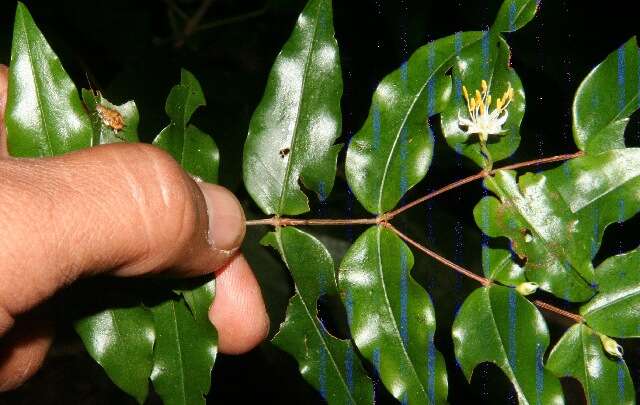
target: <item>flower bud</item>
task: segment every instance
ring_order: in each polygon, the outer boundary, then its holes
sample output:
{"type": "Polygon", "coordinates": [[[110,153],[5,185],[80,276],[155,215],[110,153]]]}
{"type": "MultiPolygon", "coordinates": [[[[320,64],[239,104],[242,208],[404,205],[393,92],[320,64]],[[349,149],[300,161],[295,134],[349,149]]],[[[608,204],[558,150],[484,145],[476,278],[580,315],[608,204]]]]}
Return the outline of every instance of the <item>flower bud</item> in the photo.
{"type": "Polygon", "coordinates": [[[603,347],[607,353],[618,358],[623,358],[623,348],[613,339],[605,335],[600,335],[600,337],[603,347]]]}
{"type": "Polygon", "coordinates": [[[525,282],[520,284],[516,287],[516,291],[522,295],[525,296],[530,295],[536,292],[539,286],[537,283],[533,282],[525,282]]]}

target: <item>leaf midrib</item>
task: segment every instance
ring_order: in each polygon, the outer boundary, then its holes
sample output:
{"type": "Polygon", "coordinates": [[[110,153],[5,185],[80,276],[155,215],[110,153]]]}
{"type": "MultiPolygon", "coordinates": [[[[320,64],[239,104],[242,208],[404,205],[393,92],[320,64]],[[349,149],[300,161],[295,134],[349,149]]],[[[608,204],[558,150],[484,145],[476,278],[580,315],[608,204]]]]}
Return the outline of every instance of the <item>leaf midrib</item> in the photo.
{"type": "MultiPolygon", "coordinates": [[[[310,311],[306,301],[298,291],[298,287],[296,284],[296,294],[299,296],[306,313],[314,326],[314,330],[318,336],[326,353],[328,353],[333,367],[339,377],[339,380],[342,384],[346,393],[353,404],[357,404],[357,402],[352,395],[348,385],[344,379],[340,370],[334,358],[333,352],[329,348],[325,340],[324,336],[319,330],[316,322],[310,311]]],[[[278,242],[279,249],[282,253],[282,258],[288,268],[290,268],[283,242],[282,243],[281,228],[278,228],[276,232],[276,238],[278,242]]]]}
{"type": "Polygon", "coordinates": [[[177,314],[175,306],[176,302],[172,300],[170,303],[173,316],[173,323],[175,331],[176,341],[176,349],[179,365],[180,374],[179,372],[181,392],[183,400],[183,404],[187,404],[186,393],[186,389],[184,377],[184,366],[182,356],[181,340],[178,324],[177,314]]]}
{"type": "Polygon", "coordinates": [[[28,57],[30,63],[29,70],[32,76],[37,100],[39,113],[38,116],[43,127],[46,140],[47,149],[46,151],[50,157],[54,155],[53,148],[48,126],[43,111],[43,105],[40,88],[40,84],[36,75],[33,69],[34,64],[33,61],[31,45],[32,44],[31,39],[24,20],[25,17],[22,13],[20,21],[27,40],[26,42],[26,46],[28,57]]]}
{"type": "MultiPolygon", "coordinates": [[[[486,295],[487,303],[493,326],[500,344],[500,349],[506,361],[506,366],[511,374],[512,378],[510,378],[516,390],[522,397],[527,405],[529,402],[524,393],[517,377],[514,370],[509,362],[509,358],[505,348],[504,342],[498,328],[497,323],[495,319],[494,313],[491,301],[491,294],[490,287],[486,288],[486,286],[484,290],[486,295]]],[[[511,291],[510,293],[516,294],[511,291]]]]}
{"type": "Polygon", "coordinates": [[[285,170],[285,175],[279,200],[277,214],[281,214],[283,213],[286,196],[288,189],[288,185],[291,174],[291,166],[294,159],[297,144],[296,141],[298,133],[298,129],[300,122],[300,114],[303,102],[303,96],[308,74],[311,56],[315,47],[319,21],[318,23],[319,16],[322,10],[322,7],[318,5],[316,10],[316,14],[314,20],[314,26],[312,35],[311,44],[305,58],[305,64],[300,89],[300,101],[297,106],[296,111],[296,115],[290,147],[290,151],[285,170]]]}
{"type": "MultiPolygon", "coordinates": [[[[422,94],[425,88],[432,78],[443,70],[443,66],[447,65],[458,53],[460,51],[454,50],[437,68],[433,70],[428,79],[424,81],[419,90],[414,97],[406,113],[404,114],[402,122],[397,130],[391,150],[387,158],[382,176],[378,198],[377,210],[379,214],[383,214],[383,209],[382,200],[385,188],[386,180],[392,158],[395,154],[395,152],[402,130],[406,124],[411,111],[413,110],[415,105],[422,94]]],[[[476,43],[478,40],[472,42],[463,46],[460,52],[464,49],[476,43]]],[[[437,40],[426,46],[435,46],[437,40]]],[[[410,58],[406,63],[408,71],[410,58]]]]}
{"type": "Polygon", "coordinates": [[[406,358],[413,372],[414,377],[417,381],[422,393],[423,393],[426,403],[429,397],[428,393],[425,389],[417,372],[416,367],[408,353],[400,335],[400,331],[396,321],[396,319],[391,309],[391,304],[389,300],[384,277],[382,270],[381,240],[382,230],[381,226],[376,226],[376,240],[378,268],[378,272],[381,282],[383,295],[386,302],[385,309],[386,309],[392,321],[393,326],[396,332],[393,336],[399,341],[402,352],[406,358]]]}
{"type": "MultiPolygon", "coordinates": [[[[544,241],[543,246],[545,250],[555,257],[557,261],[561,264],[562,268],[566,268],[567,267],[561,263],[565,263],[564,262],[554,250],[552,250],[548,247],[551,243],[545,238],[542,235],[532,223],[528,219],[524,212],[520,209],[519,205],[514,202],[514,199],[510,199],[511,201],[511,206],[514,207],[518,214],[535,234],[539,238],[544,241]]],[[[589,282],[583,278],[583,277],[574,267],[571,261],[567,261],[572,264],[570,266],[570,273],[578,277],[576,278],[584,283],[588,288],[589,282]]],[[[507,196],[511,195],[504,190],[496,180],[491,177],[488,177],[493,179],[493,183],[503,196],[509,197],[507,196]]],[[[564,255],[564,248],[561,248],[564,255]]],[[[503,205],[505,201],[501,201],[503,205]]]]}

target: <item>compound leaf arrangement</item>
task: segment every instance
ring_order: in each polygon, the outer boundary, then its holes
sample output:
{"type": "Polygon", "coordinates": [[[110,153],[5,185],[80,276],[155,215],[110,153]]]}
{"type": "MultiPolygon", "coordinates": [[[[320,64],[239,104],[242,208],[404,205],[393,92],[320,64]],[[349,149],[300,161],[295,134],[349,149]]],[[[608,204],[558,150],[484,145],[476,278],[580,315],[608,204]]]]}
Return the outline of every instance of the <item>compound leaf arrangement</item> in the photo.
{"type": "MultiPolygon", "coordinates": [[[[334,186],[340,150],[342,78],[339,47],[334,35],[332,0],[309,0],[271,70],[263,97],[251,119],[243,157],[243,181],[251,197],[268,218],[248,221],[247,225],[268,225],[274,227],[261,241],[280,255],[296,286],[285,319],[271,342],[296,359],[301,375],[330,404],[373,404],[376,389],[384,389],[403,404],[446,404],[449,392],[446,360],[434,343],[437,319],[429,292],[412,275],[415,253],[426,254],[481,284],[461,305],[451,331],[456,361],[469,381],[478,364],[492,362],[510,379],[520,404],[561,404],[565,401],[559,378],[570,377],[580,382],[589,403],[635,404],[633,383],[620,346],[614,339],[640,337],[640,253],[638,249],[608,258],[595,269],[593,263],[607,225],[631,218],[640,211],[640,149],[625,147],[624,132],[631,115],[640,108],[640,51],[633,37],[593,69],[580,86],[573,102],[573,137],[579,152],[494,168],[494,164],[511,156],[518,149],[526,102],[524,86],[510,63],[511,50],[502,33],[517,31],[535,17],[539,5],[537,0],[505,0],[490,28],[481,32],[462,32],[425,44],[380,82],[373,95],[367,118],[345,148],[344,176],[356,199],[374,217],[357,219],[321,219],[289,217],[310,212],[310,199],[325,200],[334,186]],[[400,231],[391,221],[405,211],[444,192],[479,179],[489,193],[472,210],[477,227],[488,237],[510,241],[510,250],[482,246],[482,275],[444,258],[400,231]],[[434,155],[434,144],[441,141],[479,166],[481,172],[399,207],[407,192],[425,178],[434,155]],[[364,225],[362,232],[337,265],[321,240],[296,226],[364,225]],[[335,337],[318,314],[318,301],[327,296],[339,297],[349,336],[335,337]],[[557,342],[552,342],[542,309],[574,322],[557,342]],[[533,297],[538,289],[580,308],[577,314],[533,297]],[[552,169],[520,174],[516,169],[553,162],[564,162],[552,169]]],[[[217,351],[217,336],[206,315],[215,294],[215,280],[201,280],[188,286],[175,284],[150,300],[136,296],[129,305],[104,309],[74,322],[90,355],[102,366],[115,384],[142,403],[147,398],[150,384],[166,404],[204,404],[217,351]]],[[[22,3],[17,6],[6,118],[9,150],[15,156],[50,156],[104,143],[137,141],[138,112],[133,101],[117,106],[93,91],[78,92],[22,3]]],[[[217,181],[219,156],[213,138],[189,123],[194,112],[206,102],[195,76],[183,69],[180,83],[171,90],[165,108],[171,122],[154,140],[193,175],[210,182],[217,181]]]]}

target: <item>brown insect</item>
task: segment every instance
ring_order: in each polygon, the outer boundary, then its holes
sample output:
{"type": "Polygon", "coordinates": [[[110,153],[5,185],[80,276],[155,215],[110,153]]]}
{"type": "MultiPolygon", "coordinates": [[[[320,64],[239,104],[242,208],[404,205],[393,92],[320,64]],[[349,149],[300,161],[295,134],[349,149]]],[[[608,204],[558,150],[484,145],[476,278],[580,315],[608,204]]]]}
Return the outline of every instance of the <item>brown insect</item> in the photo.
{"type": "Polygon", "coordinates": [[[104,106],[98,103],[96,105],[96,111],[103,124],[113,130],[113,132],[117,134],[120,131],[124,129],[125,125],[124,119],[121,114],[117,111],[104,106]]]}
{"type": "Polygon", "coordinates": [[[279,151],[279,154],[281,158],[284,158],[289,154],[290,150],[289,148],[284,148],[279,151]]]}

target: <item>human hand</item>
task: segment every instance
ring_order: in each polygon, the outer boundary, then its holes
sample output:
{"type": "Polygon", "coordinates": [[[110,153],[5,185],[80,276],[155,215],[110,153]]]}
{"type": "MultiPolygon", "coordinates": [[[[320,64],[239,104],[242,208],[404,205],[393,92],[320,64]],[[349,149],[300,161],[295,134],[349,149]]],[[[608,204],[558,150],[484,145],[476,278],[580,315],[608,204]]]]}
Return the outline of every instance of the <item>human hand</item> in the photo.
{"type": "Polygon", "coordinates": [[[149,275],[169,272],[176,277],[189,277],[216,272],[216,297],[208,316],[218,330],[220,352],[241,353],[250,350],[266,337],[269,323],[259,286],[249,266],[238,250],[245,233],[245,219],[241,206],[232,193],[220,186],[194,182],[169,155],[148,144],[117,144],[101,146],[52,158],[30,159],[8,157],[4,116],[7,93],[7,67],[0,65],[0,391],[14,389],[39,369],[51,344],[54,328],[44,319],[24,319],[25,314],[77,279],[102,274],[126,277],[149,275]]]}

